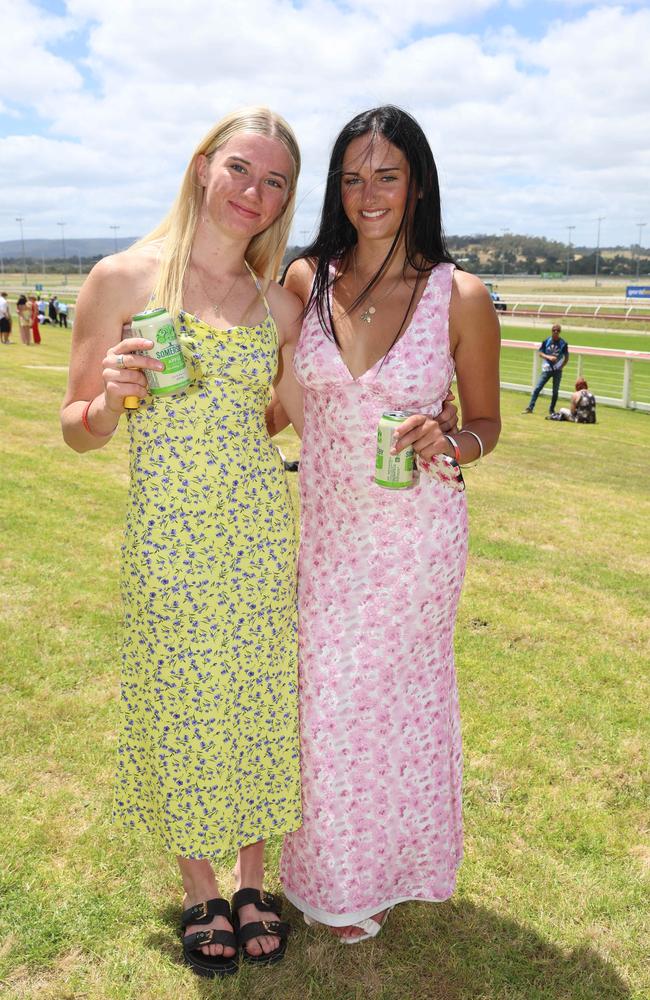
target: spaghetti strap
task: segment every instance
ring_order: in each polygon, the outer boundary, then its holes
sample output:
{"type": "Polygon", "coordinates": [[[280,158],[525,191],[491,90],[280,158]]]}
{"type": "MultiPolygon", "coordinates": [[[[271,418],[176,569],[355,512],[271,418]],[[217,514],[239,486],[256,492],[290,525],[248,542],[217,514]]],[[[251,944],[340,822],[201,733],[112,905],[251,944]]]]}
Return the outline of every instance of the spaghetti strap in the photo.
{"type": "Polygon", "coordinates": [[[260,282],[256,274],[246,260],[244,262],[254,282],[267,311],[268,315],[273,316],[267,299],[264,293],[260,282]]]}

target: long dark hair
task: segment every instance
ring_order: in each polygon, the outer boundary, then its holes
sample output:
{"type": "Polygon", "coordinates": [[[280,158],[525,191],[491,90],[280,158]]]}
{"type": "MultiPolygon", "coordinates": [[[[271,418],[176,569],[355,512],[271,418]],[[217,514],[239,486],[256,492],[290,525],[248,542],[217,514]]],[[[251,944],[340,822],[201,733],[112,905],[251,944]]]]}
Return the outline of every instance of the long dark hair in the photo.
{"type": "MultiPolygon", "coordinates": [[[[428,274],[440,262],[455,263],[448,250],[442,228],[439,184],[434,158],[426,136],[417,121],[400,107],[386,105],[360,113],[344,126],[334,143],[330,160],[319,230],[314,240],[302,253],[300,259],[316,258],[316,267],[314,281],[305,314],[315,305],[320,323],[338,344],[330,302],[330,292],[336,279],[330,275],[330,263],[340,264],[357,242],[357,233],[344,212],[341,194],[341,182],[344,154],[349,144],[358,137],[367,136],[369,145],[380,136],[402,151],[409,165],[409,187],[404,214],[390,249],[379,269],[350,306],[348,311],[358,308],[385,273],[399,244],[403,238],[406,256],[404,267],[405,276],[409,267],[421,274],[428,274]]],[[[395,340],[399,337],[411,307],[418,285],[417,281],[410,301],[395,340]]]]}

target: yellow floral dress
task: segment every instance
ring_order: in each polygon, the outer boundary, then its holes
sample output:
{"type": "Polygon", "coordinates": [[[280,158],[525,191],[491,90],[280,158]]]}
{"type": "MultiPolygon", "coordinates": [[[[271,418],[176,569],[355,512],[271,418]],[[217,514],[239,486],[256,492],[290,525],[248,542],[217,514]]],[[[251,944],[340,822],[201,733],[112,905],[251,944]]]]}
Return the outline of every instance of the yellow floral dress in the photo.
{"type": "Polygon", "coordinates": [[[264,412],[278,364],[278,333],[270,312],[260,325],[219,330],[184,312],[177,327],[193,380],[186,395],[149,399],[129,416],[130,484],[122,565],[122,587],[125,611],[119,750],[114,816],[119,823],[155,834],[168,850],[187,858],[217,857],[268,836],[296,830],[301,824],[297,703],[296,522],[282,462],[266,431],[264,412]]]}

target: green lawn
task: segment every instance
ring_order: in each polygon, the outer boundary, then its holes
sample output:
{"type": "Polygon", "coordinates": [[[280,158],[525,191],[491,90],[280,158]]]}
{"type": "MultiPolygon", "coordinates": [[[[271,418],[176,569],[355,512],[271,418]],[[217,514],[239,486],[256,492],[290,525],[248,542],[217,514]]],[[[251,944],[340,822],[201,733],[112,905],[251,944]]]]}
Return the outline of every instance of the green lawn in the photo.
{"type": "MultiPolygon", "coordinates": [[[[268,971],[245,967],[233,981],[210,983],[198,980],[180,964],[177,932],[180,898],[174,863],[145,841],[123,835],[109,825],[119,676],[120,611],[117,576],[127,472],[123,430],[106,450],[79,457],[62,445],[57,422],[70,334],[46,329],[41,347],[0,347],[0,403],[3,455],[0,632],[4,653],[1,672],[0,982],[5,1000],[223,998],[305,1000],[648,1000],[648,894],[650,875],[647,781],[648,743],[648,552],[650,548],[650,417],[601,406],[596,427],[555,424],[520,415],[521,395],[504,393],[504,436],[496,453],[467,475],[471,520],[471,555],[457,631],[457,658],[464,725],[466,854],[455,898],[440,905],[410,904],[397,908],[379,939],[352,948],[335,943],[325,930],[307,929],[289,907],[295,930],[286,962],[268,971]]],[[[268,887],[276,890],[278,845],[272,845],[268,887]]],[[[295,455],[297,443],[285,433],[284,450],[295,455]]],[[[223,868],[224,889],[232,886],[230,870],[223,868]]]]}

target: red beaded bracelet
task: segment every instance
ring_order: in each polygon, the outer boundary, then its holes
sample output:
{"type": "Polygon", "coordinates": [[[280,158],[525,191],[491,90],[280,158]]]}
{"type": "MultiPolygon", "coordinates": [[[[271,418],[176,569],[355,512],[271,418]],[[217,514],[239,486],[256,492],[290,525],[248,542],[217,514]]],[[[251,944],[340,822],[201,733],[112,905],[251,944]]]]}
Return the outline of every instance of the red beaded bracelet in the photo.
{"type": "Polygon", "coordinates": [[[107,434],[101,434],[92,430],[89,424],[88,417],[88,413],[91,405],[94,400],[92,399],[87,402],[82,412],[82,423],[87,432],[93,437],[100,438],[110,437],[114,432],[113,430],[107,434]]]}

